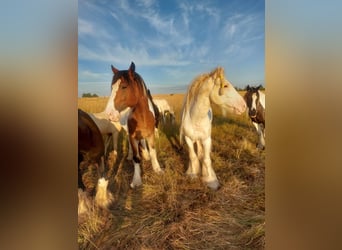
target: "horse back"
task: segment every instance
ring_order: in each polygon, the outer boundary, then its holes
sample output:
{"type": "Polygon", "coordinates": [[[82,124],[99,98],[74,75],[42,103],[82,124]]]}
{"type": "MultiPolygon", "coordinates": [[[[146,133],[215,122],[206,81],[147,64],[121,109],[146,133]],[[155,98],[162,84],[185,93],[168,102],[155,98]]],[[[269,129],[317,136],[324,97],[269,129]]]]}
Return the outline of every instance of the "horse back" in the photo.
{"type": "Polygon", "coordinates": [[[91,117],[85,112],[79,109],[78,112],[78,149],[79,153],[83,156],[83,160],[86,160],[92,162],[100,162],[101,156],[105,155],[104,154],[104,144],[101,132],[91,117]]]}

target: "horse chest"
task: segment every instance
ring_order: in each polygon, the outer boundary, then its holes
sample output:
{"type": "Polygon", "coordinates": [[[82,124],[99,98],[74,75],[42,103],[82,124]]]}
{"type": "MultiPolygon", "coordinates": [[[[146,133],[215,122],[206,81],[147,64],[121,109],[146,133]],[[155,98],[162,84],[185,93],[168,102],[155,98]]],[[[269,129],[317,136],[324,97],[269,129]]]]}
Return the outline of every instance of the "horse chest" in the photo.
{"type": "Polygon", "coordinates": [[[207,138],[211,133],[211,120],[209,116],[203,119],[193,120],[190,119],[190,116],[184,124],[184,130],[186,135],[194,140],[207,138]]]}
{"type": "Polygon", "coordinates": [[[149,111],[145,112],[138,112],[137,110],[133,110],[133,111],[129,117],[127,122],[129,134],[138,139],[140,139],[145,138],[151,135],[154,131],[154,118],[153,114],[149,111]]]}

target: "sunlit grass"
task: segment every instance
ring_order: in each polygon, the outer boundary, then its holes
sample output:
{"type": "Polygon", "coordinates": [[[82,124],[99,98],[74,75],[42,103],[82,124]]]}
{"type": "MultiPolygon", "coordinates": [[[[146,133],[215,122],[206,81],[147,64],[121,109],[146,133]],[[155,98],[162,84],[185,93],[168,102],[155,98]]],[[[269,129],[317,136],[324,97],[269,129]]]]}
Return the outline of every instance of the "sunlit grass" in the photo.
{"type": "MultiPolygon", "coordinates": [[[[165,172],[161,175],[154,173],[150,161],[144,161],[142,175],[143,185],[133,190],[129,186],[133,173],[132,163],[125,160],[127,149],[126,137],[123,133],[119,140],[120,146],[118,158],[114,168],[110,175],[109,187],[114,196],[115,201],[108,214],[102,214],[96,210],[90,214],[87,222],[79,225],[78,240],[80,249],[152,249],[263,249],[265,245],[265,201],[264,186],[265,164],[265,151],[256,150],[257,136],[251,124],[245,115],[223,117],[219,109],[215,106],[212,133],[212,163],[221,186],[219,190],[213,191],[207,188],[200,178],[190,179],[184,175],[188,162],[187,149],[185,145],[178,145],[180,113],[183,98],[182,93],[173,95],[161,95],[157,97],[167,99],[176,112],[176,121],[175,125],[167,124],[161,124],[159,130],[159,138],[156,142],[158,160],[165,172]]],[[[98,112],[104,109],[106,102],[106,98],[80,98],[79,107],[88,112],[98,112]]]]}

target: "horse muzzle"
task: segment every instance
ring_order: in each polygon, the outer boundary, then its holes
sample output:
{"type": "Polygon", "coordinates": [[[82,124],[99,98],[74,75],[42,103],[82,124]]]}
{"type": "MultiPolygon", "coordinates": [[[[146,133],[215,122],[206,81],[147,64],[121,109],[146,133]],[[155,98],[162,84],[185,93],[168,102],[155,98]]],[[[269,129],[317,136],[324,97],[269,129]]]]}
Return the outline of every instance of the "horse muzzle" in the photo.
{"type": "Polygon", "coordinates": [[[255,110],[251,110],[249,111],[249,115],[251,118],[255,118],[257,114],[256,110],[254,109],[255,110]]]}

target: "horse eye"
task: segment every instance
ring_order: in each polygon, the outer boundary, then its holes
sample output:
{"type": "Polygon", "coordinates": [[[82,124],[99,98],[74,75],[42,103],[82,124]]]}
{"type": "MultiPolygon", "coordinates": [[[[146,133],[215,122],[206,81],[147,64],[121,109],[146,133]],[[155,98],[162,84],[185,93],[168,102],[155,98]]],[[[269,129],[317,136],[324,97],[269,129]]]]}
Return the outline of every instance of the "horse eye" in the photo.
{"type": "Polygon", "coordinates": [[[224,88],[228,88],[228,85],[224,85],[224,88]]]}
{"type": "Polygon", "coordinates": [[[128,87],[126,86],[122,86],[121,89],[126,89],[128,87]]]}

